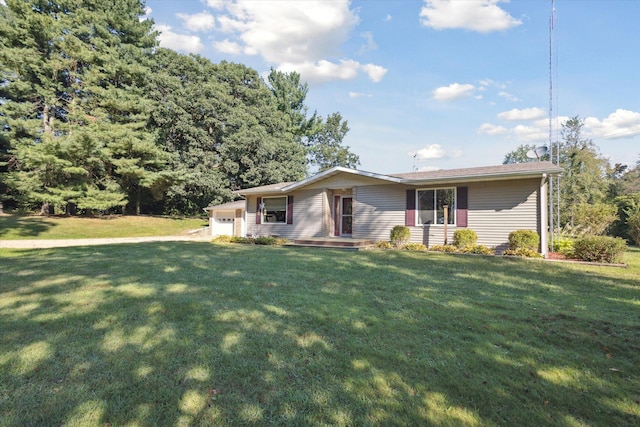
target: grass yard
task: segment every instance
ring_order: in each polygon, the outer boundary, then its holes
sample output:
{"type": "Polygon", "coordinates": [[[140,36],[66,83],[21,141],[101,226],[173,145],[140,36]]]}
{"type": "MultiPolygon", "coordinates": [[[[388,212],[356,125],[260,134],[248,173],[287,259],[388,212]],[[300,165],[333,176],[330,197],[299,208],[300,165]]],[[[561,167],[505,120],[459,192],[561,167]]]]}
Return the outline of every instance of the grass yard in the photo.
{"type": "Polygon", "coordinates": [[[0,215],[0,240],[44,239],[48,240],[53,239],[106,238],[179,235],[191,229],[197,229],[208,225],[207,218],[181,218],[138,216],[115,216],[90,218],[76,217],[55,217],[8,215],[0,215]]]}
{"type": "Polygon", "coordinates": [[[0,252],[0,426],[35,425],[96,426],[216,425],[291,425],[584,426],[640,426],[640,250],[627,253],[628,268],[604,268],[500,258],[392,251],[345,252],[333,250],[181,242],[0,252]]]}

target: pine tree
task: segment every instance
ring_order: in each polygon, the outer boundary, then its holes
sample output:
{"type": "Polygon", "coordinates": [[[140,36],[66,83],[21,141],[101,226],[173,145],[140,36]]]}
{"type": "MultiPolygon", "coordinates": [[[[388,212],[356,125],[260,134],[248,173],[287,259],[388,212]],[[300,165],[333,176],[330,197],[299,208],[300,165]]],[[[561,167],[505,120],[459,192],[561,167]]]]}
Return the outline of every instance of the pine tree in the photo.
{"type": "Polygon", "coordinates": [[[143,2],[131,0],[95,0],[91,2],[76,0],[8,0],[6,7],[0,7],[1,94],[0,117],[8,141],[6,182],[12,194],[25,208],[41,202],[46,211],[47,206],[63,206],[71,213],[77,207],[87,210],[102,210],[125,205],[130,199],[138,212],[143,190],[148,194],[157,193],[168,186],[171,176],[161,171],[168,160],[166,154],[154,144],[154,134],[146,129],[151,103],[144,95],[144,84],[150,74],[149,63],[156,39],[151,30],[152,22],[138,19],[144,14],[143,2]]]}

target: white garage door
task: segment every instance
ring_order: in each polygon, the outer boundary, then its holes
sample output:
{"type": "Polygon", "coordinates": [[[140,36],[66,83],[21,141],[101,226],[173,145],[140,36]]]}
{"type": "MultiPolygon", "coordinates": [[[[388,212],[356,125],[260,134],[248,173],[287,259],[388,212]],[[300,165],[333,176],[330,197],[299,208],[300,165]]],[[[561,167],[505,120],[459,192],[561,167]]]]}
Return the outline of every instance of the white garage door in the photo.
{"type": "Polygon", "coordinates": [[[232,236],[234,231],[234,222],[233,213],[228,213],[220,212],[215,214],[215,220],[213,225],[212,235],[227,235],[232,236]]]}

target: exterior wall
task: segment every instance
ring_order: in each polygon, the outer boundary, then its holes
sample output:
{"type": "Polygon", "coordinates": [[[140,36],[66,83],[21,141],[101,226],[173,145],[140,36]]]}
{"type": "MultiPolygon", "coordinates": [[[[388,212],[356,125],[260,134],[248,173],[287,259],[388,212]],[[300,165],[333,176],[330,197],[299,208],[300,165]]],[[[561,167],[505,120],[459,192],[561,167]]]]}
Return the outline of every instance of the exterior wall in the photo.
{"type": "Polygon", "coordinates": [[[522,229],[532,230],[540,233],[540,226],[538,216],[539,207],[538,196],[540,185],[540,179],[532,179],[528,180],[504,181],[469,184],[468,201],[469,206],[468,219],[468,227],[478,233],[478,244],[497,247],[499,252],[508,249],[508,236],[511,231],[522,229]]]}
{"type": "MultiPolygon", "coordinates": [[[[353,237],[358,239],[389,240],[391,228],[396,225],[405,225],[406,191],[407,187],[394,184],[388,184],[386,185],[365,186],[357,188],[357,198],[354,204],[354,224],[353,237]]],[[[416,234],[412,229],[412,237],[416,234]]]]}
{"type": "MultiPolygon", "coordinates": [[[[389,240],[392,226],[405,224],[406,192],[408,186],[396,184],[386,184],[380,185],[380,181],[362,177],[364,185],[354,186],[355,180],[337,176],[318,183],[317,187],[293,193],[293,224],[255,224],[257,196],[247,197],[246,234],[250,236],[275,235],[292,240],[302,238],[332,236],[334,228],[333,219],[333,197],[348,190],[354,197],[354,224],[352,237],[358,239],[389,240]]],[[[478,234],[478,244],[497,248],[500,253],[507,248],[509,232],[520,229],[529,229],[540,233],[539,204],[540,179],[535,179],[481,182],[456,185],[468,187],[468,227],[478,234]]],[[[411,241],[431,246],[444,243],[444,225],[439,225],[410,227],[411,241]]],[[[447,226],[448,243],[451,243],[456,226],[447,226]]]]}
{"type": "Polygon", "coordinates": [[[293,224],[271,223],[273,224],[256,224],[257,196],[251,196],[247,198],[247,220],[246,222],[247,236],[268,236],[273,235],[286,238],[292,240],[300,238],[317,237],[325,237],[324,230],[324,216],[323,189],[313,189],[288,194],[293,196],[293,224]]]}
{"type": "MultiPolygon", "coordinates": [[[[521,229],[529,229],[540,233],[538,193],[540,181],[536,179],[527,180],[483,182],[457,185],[468,187],[468,227],[478,233],[478,244],[494,247],[500,252],[506,249],[508,244],[508,236],[511,231],[521,229]]],[[[354,238],[364,238],[376,240],[389,240],[391,228],[396,225],[405,225],[406,191],[409,187],[392,184],[388,185],[365,186],[357,188],[357,199],[355,203],[354,238]]],[[[431,246],[444,243],[444,225],[439,225],[409,227],[411,232],[411,241],[431,246]]],[[[447,229],[447,239],[450,244],[453,239],[453,234],[457,227],[449,225],[447,229]]]]}

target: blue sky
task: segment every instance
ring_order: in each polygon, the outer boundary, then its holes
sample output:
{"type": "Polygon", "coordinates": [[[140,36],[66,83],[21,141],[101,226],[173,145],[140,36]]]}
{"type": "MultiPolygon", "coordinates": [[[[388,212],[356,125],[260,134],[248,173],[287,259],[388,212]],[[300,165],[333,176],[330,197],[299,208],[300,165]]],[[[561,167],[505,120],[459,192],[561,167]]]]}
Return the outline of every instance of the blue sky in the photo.
{"type": "Polygon", "coordinates": [[[338,0],[322,1],[300,0],[147,0],[148,15],[161,33],[160,45],[185,53],[196,53],[216,62],[224,60],[246,64],[266,76],[270,68],[299,72],[310,88],[306,104],[323,116],[339,111],[351,127],[343,143],[360,156],[362,170],[386,173],[502,164],[505,155],[522,144],[547,144],[549,140],[550,58],[552,81],[552,140],[561,138],[557,127],[568,118],[578,115],[585,121],[585,136],[591,138],[610,161],[633,165],[640,159],[640,26],[640,0],[556,0],[552,6],[552,0],[338,0]],[[549,30],[553,8],[554,12],[551,52],[549,30]]]}

